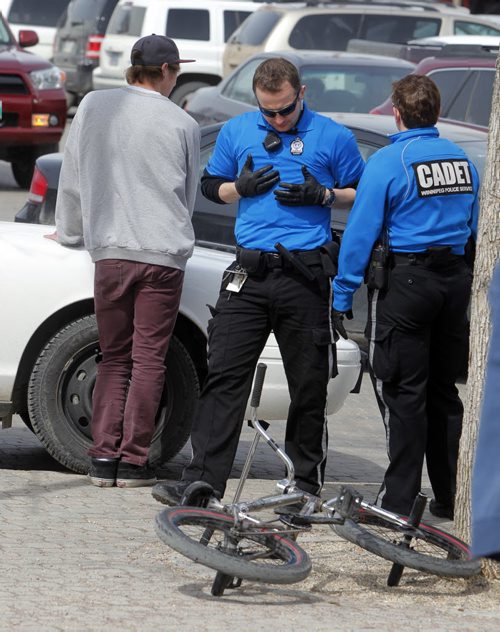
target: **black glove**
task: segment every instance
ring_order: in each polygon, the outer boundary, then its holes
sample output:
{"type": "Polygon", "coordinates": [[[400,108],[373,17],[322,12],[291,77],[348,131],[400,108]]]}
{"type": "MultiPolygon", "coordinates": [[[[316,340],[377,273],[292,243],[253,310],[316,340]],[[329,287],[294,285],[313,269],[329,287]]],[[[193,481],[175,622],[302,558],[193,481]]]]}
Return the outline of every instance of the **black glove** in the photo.
{"type": "Polygon", "coordinates": [[[310,174],[305,164],[302,168],[304,179],[304,184],[293,184],[281,182],[280,187],[274,191],[276,200],[284,205],[291,206],[323,205],[325,197],[326,187],[320,184],[312,174],[310,174]]]}
{"type": "Polygon", "coordinates": [[[249,153],[242,169],[235,183],[236,190],[241,197],[251,197],[265,193],[275,185],[279,180],[279,172],[276,170],[271,170],[273,165],[267,165],[255,171],[252,171],[253,162],[252,155],[249,153]]]}
{"type": "Polygon", "coordinates": [[[332,308],[332,322],[334,330],[343,338],[348,340],[348,336],[343,323],[344,317],[349,320],[353,320],[353,314],[352,310],[341,311],[332,308]]]}

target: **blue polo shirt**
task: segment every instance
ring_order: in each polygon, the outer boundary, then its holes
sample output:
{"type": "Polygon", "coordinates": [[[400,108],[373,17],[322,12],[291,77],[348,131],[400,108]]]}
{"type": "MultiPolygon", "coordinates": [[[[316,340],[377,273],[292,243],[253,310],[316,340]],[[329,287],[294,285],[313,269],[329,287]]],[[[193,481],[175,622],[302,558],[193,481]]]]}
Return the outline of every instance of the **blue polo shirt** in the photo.
{"type": "Polygon", "coordinates": [[[451,246],[454,254],[463,254],[465,245],[470,235],[476,237],[479,207],[479,178],[476,168],[461,148],[449,140],[440,138],[436,127],[414,128],[390,136],[392,144],[381,149],[370,157],[358,187],[355,201],[343,236],[339,259],[339,272],[333,283],[334,307],[342,312],[351,309],[354,291],[361,285],[374,243],[380,238],[384,224],[388,227],[389,247],[392,252],[422,252],[432,246],[451,246]]]}
{"type": "MultiPolygon", "coordinates": [[[[313,176],[322,184],[328,187],[342,188],[359,181],[364,165],[353,134],[345,127],[328,118],[311,111],[304,105],[303,112],[293,133],[279,133],[269,125],[260,112],[248,112],[234,118],[225,123],[219,134],[213,154],[207,166],[207,172],[211,175],[234,181],[240,172],[250,152],[253,158],[253,171],[270,164],[280,173],[280,181],[290,183],[302,183],[304,179],[301,170],[302,165],[306,165],[313,176]],[[269,152],[265,149],[263,143],[269,131],[273,131],[280,136],[282,143],[277,151],[269,152]]],[[[330,207],[314,206],[290,207],[277,202],[272,189],[264,194],[240,200],[235,227],[236,242],[242,247],[275,252],[274,243],[279,242],[290,250],[310,250],[320,246],[331,239],[331,211],[330,207]]]]}

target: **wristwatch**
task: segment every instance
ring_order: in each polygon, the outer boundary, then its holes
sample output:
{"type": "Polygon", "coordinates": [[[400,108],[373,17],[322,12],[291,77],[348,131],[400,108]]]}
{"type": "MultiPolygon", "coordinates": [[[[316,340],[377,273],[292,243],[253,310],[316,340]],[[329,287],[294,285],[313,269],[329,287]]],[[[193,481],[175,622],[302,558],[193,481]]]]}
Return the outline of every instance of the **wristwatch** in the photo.
{"type": "Polygon", "coordinates": [[[333,206],[334,203],[336,198],[336,195],[333,188],[327,188],[326,190],[327,196],[323,204],[325,206],[329,207],[333,206]]]}

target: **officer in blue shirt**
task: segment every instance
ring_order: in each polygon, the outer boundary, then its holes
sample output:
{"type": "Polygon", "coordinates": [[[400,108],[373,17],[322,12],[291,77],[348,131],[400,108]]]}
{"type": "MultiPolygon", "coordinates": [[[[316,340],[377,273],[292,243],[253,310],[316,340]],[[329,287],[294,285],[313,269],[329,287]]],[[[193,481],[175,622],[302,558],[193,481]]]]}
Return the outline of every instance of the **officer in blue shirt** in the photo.
{"type": "Polygon", "coordinates": [[[271,58],[261,63],[254,74],[253,87],[260,111],[245,113],[228,121],[220,131],[214,152],[202,179],[202,192],[211,200],[221,203],[240,202],[234,231],[238,245],[236,261],[224,275],[221,292],[209,325],[208,373],[191,434],[193,457],[183,474],[183,480],[174,487],[159,483],[152,494],[163,503],[176,503],[189,482],[200,480],[212,485],[217,495],[223,495],[233,463],[256,364],[272,329],[278,342],[287,376],[291,400],[286,430],[285,449],[294,463],[298,485],[307,492],[318,494],[322,486],[327,452],[326,401],[328,380],[336,374],[335,335],[331,321],[331,278],[335,273],[331,226],[331,207],[335,199],[347,204],[352,203],[364,165],[353,135],[347,128],[309,110],[304,102],[305,90],[295,66],[284,58],[271,58]]]}
{"type": "Polygon", "coordinates": [[[435,498],[430,503],[431,513],[453,519],[457,459],[463,409],[455,384],[460,368],[466,336],[466,313],[469,301],[472,274],[464,258],[464,249],[471,236],[475,240],[477,227],[479,182],[477,171],[460,147],[440,137],[435,125],[440,112],[440,94],[434,82],[426,76],[410,75],[393,84],[393,111],[399,132],[391,137],[392,144],[375,153],[369,160],[358,187],[356,201],[349,217],[340,252],[338,274],[334,281],[334,323],[338,332],[345,336],[343,318],[351,316],[353,293],[360,285],[367,270],[369,308],[366,333],[369,343],[369,366],[377,400],[386,429],[389,465],[378,497],[383,508],[407,515],[420,488],[424,456],[435,498]]]}

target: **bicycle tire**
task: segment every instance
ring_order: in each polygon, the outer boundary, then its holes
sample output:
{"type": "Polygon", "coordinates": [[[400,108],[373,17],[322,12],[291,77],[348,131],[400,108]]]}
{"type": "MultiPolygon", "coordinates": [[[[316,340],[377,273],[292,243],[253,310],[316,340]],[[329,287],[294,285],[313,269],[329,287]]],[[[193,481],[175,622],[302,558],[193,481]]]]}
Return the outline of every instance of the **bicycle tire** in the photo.
{"type": "Polygon", "coordinates": [[[258,527],[235,532],[233,518],[225,514],[208,509],[178,506],[165,509],[156,516],[155,527],[159,538],[173,549],[192,560],[229,576],[254,581],[282,584],[288,584],[301,581],[307,577],[311,569],[311,561],[306,552],[293,541],[276,532],[272,532],[258,527]],[[230,536],[236,547],[235,551],[225,548],[226,536],[230,536]],[[214,531],[209,541],[199,542],[208,529],[214,531]]]}
{"type": "Polygon", "coordinates": [[[361,510],[355,519],[348,519],[341,525],[331,525],[335,532],[345,539],[378,556],[406,567],[444,577],[470,577],[480,573],[482,563],[477,559],[472,559],[470,551],[466,544],[454,536],[431,525],[421,522],[418,528],[402,527],[388,518],[379,517],[365,510],[361,510]],[[412,539],[409,548],[400,544],[405,535],[411,535],[412,539]]]}

